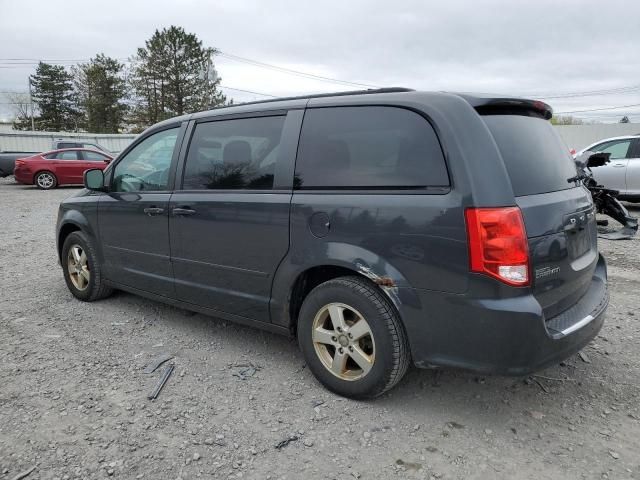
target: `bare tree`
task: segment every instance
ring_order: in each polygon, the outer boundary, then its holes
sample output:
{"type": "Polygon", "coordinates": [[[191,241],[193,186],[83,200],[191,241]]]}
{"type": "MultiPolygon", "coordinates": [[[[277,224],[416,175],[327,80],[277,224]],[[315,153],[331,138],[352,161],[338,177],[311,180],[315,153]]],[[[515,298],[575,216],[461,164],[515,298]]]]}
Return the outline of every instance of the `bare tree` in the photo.
{"type": "Polygon", "coordinates": [[[14,116],[13,125],[14,129],[21,130],[31,130],[32,128],[31,120],[32,112],[31,110],[32,106],[30,97],[28,93],[13,92],[5,94],[10,104],[14,116]]]}

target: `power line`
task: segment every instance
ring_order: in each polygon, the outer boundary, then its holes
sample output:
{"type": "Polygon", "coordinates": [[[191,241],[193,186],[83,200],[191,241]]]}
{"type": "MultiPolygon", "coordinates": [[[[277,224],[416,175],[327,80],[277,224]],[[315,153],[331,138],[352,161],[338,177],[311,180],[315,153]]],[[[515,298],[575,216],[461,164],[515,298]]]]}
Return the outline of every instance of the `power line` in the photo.
{"type": "MultiPolygon", "coordinates": [[[[343,85],[373,88],[381,88],[377,85],[356,82],[323,76],[267,63],[226,52],[218,51],[215,55],[231,60],[300,77],[318,80],[343,85]]],[[[535,97],[543,99],[577,98],[582,97],[634,93],[640,91],[640,85],[630,85],[605,89],[586,91],[544,94],[536,93],[527,93],[519,95],[526,97],[535,97]]],[[[20,58],[0,58],[0,68],[23,68],[34,65],[41,61],[43,62],[63,64],[68,66],[78,62],[87,62],[91,59],[62,59],[58,58],[50,59],[20,58]]],[[[117,58],[116,60],[124,62],[131,62],[130,58],[117,58]]],[[[243,91],[240,88],[235,90],[243,91]]],[[[246,93],[254,93],[249,91],[246,93]]]]}
{"type": "Polygon", "coordinates": [[[577,97],[593,96],[617,94],[634,93],[640,89],[640,85],[633,85],[629,86],[607,89],[589,91],[575,92],[570,92],[561,94],[545,95],[522,95],[525,96],[533,96],[542,99],[576,98],[577,97]]]}
{"type": "MultiPolygon", "coordinates": [[[[356,82],[323,76],[266,63],[226,52],[218,51],[215,55],[231,60],[262,68],[270,69],[276,71],[304,78],[313,79],[342,85],[372,88],[381,88],[377,85],[356,82]]],[[[0,58],[0,68],[23,68],[36,65],[41,61],[46,63],[69,64],[88,61],[91,59],[46,59],[24,58],[0,58]]],[[[128,61],[128,59],[115,59],[121,61],[128,61]]]]}
{"type": "MultiPolygon", "coordinates": [[[[60,62],[64,63],[75,62],[82,62],[92,60],[87,58],[77,59],[61,59],[57,58],[50,59],[22,58],[0,58],[0,63],[19,63],[17,64],[26,63],[31,63],[36,64],[40,62],[60,62]]],[[[129,58],[115,58],[115,60],[125,61],[129,58]]]]}
{"type": "Polygon", "coordinates": [[[589,112],[604,111],[618,109],[636,107],[640,106],[640,104],[628,104],[630,105],[625,105],[602,108],[592,109],[579,110],[559,112],[553,112],[559,115],[561,114],[578,113],[589,112]]]}
{"type": "MultiPolygon", "coordinates": [[[[219,85],[219,88],[222,88],[230,90],[257,95],[274,98],[278,98],[278,96],[250,90],[227,86],[228,85],[219,85]]],[[[28,91],[0,91],[0,94],[28,94],[28,91]]],[[[15,103],[21,103],[19,102],[12,102],[15,103]]]]}
{"type": "Polygon", "coordinates": [[[278,98],[277,96],[269,94],[262,93],[244,89],[241,89],[224,85],[219,85],[220,88],[242,92],[252,94],[268,97],[274,98],[278,98]]]}
{"type": "Polygon", "coordinates": [[[380,86],[376,85],[354,82],[313,74],[306,72],[291,69],[270,64],[220,51],[216,54],[224,58],[259,67],[273,70],[301,77],[306,78],[319,80],[338,84],[370,88],[381,88],[380,86]]]}

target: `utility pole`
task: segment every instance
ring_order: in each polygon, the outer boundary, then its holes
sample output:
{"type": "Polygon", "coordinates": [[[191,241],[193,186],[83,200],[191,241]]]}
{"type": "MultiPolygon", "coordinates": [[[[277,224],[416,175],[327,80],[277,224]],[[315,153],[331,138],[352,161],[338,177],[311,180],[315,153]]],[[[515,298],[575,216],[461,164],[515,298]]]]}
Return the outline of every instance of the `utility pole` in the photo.
{"type": "Polygon", "coordinates": [[[29,93],[30,109],[31,123],[32,131],[35,131],[34,114],[33,102],[32,95],[32,86],[30,76],[28,80],[29,88],[29,93]]]}

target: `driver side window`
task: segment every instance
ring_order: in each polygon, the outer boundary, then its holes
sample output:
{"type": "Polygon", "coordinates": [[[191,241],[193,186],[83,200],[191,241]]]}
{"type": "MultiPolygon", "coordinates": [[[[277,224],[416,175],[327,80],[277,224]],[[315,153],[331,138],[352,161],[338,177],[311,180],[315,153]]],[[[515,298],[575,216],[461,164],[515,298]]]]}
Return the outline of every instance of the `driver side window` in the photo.
{"type": "Polygon", "coordinates": [[[174,149],[177,138],[179,127],[175,127],[154,134],[144,140],[135,147],[115,166],[111,190],[117,192],[129,192],[162,191],[168,189],[169,170],[174,149]]]}

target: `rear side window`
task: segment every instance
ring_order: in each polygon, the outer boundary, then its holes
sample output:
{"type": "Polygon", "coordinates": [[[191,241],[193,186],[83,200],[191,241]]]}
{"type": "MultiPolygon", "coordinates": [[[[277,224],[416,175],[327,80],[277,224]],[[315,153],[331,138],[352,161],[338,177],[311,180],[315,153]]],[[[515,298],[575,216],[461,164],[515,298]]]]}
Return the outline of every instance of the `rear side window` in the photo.
{"type": "Polygon", "coordinates": [[[83,152],[83,156],[85,160],[90,161],[103,161],[107,159],[108,157],[99,153],[94,151],[84,150],[83,152]]]}
{"type": "Polygon", "coordinates": [[[80,160],[80,156],[78,151],[67,151],[63,152],[58,152],[55,157],[56,159],[65,160],[80,160]]]}
{"type": "Polygon", "coordinates": [[[512,184],[513,191],[515,196],[522,196],[545,193],[573,188],[576,184],[566,181],[576,175],[576,168],[568,149],[557,133],[548,121],[534,117],[518,115],[487,115],[482,117],[493,136],[500,152],[512,184]]]}
{"type": "Polygon", "coordinates": [[[443,153],[433,128],[426,119],[409,110],[393,107],[338,107],[309,109],[305,113],[296,165],[295,187],[301,189],[387,189],[420,188],[432,186],[449,186],[449,181],[443,153]]]}
{"type": "Polygon", "coordinates": [[[264,190],[273,188],[275,169],[285,116],[280,116],[261,117],[215,121],[197,124],[190,145],[187,157],[183,182],[183,189],[188,190],[217,189],[253,189],[264,190]]]}
{"type": "Polygon", "coordinates": [[[596,146],[591,148],[590,150],[599,152],[610,153],[610,159],[624,159],[628,157],[628,153],[631,143],[631,138],[626,140],[622,140],[607,142],[596,146]]]}

